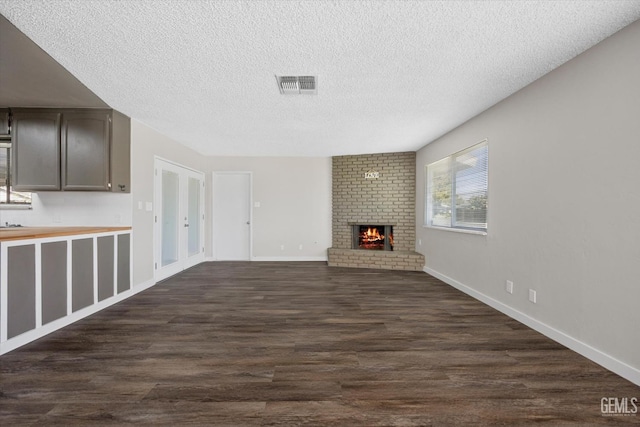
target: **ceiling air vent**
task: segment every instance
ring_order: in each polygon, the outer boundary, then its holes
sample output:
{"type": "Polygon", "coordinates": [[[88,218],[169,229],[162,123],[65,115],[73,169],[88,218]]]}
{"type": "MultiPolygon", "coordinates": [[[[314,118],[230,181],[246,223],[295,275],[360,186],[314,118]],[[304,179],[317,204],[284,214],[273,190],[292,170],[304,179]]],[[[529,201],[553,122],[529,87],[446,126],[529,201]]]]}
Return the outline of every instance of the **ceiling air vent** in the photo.
{"type": "Polygon", "coordinates": [[[278,86],[280,93],[285,95],[294,94],[317,94],[317,76],[276,76],[278,86]]]}

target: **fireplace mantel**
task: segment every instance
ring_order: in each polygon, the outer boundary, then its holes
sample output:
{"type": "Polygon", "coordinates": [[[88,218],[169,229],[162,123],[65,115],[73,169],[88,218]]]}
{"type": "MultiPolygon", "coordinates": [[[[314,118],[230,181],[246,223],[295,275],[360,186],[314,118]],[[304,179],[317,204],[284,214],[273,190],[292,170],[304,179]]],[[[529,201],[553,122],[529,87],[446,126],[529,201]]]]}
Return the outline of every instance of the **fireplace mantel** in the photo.
{"type": "Polygon", "coordinates": [[[395,223],[384,220],[383,221],[369,220],[361,220],[363,221],[347,222],[347,225],[351,226],[358,225],[370,225],[368,224],[380,225],[397,226],[397,224],[395,223]]]}

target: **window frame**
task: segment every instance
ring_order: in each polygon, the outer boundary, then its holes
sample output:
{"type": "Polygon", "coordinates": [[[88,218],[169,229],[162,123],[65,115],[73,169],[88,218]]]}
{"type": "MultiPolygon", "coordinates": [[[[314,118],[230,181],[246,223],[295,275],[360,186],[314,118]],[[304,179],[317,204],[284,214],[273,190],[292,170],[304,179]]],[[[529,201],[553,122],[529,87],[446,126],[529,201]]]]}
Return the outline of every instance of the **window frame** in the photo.
{"type": "Polygon", "coordinates": [[[438,160],[425,165],[424,169],[425,173],[425,189],[424,194],[425,198],[424,205],[424,223],[422,227],[469,234],[487,235],[489,227],[488,221],[489,201],[489,142],[486,138],[470,146],[438,160]],[[455,170],[451,166],[451,162],[456,158],[482,147],[486,147],[487,162],[486,173],[486,187],[485,191],[486,197],[486,204],[485,213],[487,217],[486,227],[482,228],[456,225],[456,199],[455,201],[456,187],[455,170]],[[450,222],[449,226],[433,224],[433,207],[432,209],[433,199],[430,187],[430,168],[443,161],[448,161],[447,169],[450,175],[451,185],[450,206],[451,204],[450,222]]]}
{"type": "Polygon", "coordinates": [[[0,210],[16,210],[23,209],[25,210],[32,209],[32,199],[31,197],[29,203],[21,203],[11,202],[12,184],[11,174],[12,146],[11,140],[4,139],[0,139],[0,149],[4,149],[7,150],[7,178],[4,187],[8,188],[7,189],[6,200],[0,200],[0,210]]]}

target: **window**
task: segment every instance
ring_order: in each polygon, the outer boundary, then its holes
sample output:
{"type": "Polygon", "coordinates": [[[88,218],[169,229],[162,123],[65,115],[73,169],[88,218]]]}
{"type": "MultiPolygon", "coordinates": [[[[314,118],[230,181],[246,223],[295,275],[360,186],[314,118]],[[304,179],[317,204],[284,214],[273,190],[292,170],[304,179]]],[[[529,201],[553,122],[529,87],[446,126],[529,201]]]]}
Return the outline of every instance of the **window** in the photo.
{"type": "Polygon", "coordinates": [[[427,182],[426,189],[426,226],[441,227],[445,228],[486,232],[487,228],[488,163],[488,145],[486,140],[427,166],[426,171],[427,182]]]}
{"type": "Polygon", "coordinates": [[[18,192],[11,189],[11,177],[10,173],[11,167],[11,141],[4,138],[0,140],[0,207],[5,206],[12,206],[31,207],[31,193],[27,192],[18,192]]]}

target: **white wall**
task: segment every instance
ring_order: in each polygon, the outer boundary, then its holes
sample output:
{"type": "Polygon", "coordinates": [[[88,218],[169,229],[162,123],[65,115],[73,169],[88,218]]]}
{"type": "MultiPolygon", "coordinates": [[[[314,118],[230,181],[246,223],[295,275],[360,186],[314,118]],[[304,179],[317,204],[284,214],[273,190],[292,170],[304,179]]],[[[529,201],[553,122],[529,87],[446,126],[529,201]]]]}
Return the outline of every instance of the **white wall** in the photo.
{"type": "Polygon", "coordinates": [[[640,167],[640,26],[637,22],[419,151],[417,159],[417,238],[423,241],[415,249],[425,255],[427,270],[468,291],[521,318],[640,384],[640,288],[637,277],[640,258],[640,167]],[[485,139],[489,140],[489,197],[488,236],[479,236],[423,228],[424,209],[425,165],[485,139]],[[515,292],[511,296],[503,290],[507,279],[515,282],[515,292]],[[538,304],[527,301],[529,287],[537,291],[538,304]]]}
{"type": "MultiPolygon", "coordinates": [[[[134,286],[142,284],[153,280],[154,271],[153,266],[154,259],[153,240],[153,211],[146,211],[146,204],[154,202],[154,167],[155,155],[165,159],[202,172],[206,172],[206,162],[204,157],[198,153],[181,145],[137,120],[131,119],[131,182],[133,245],[133,282],[134,286]],[[142,202],[142,209],[138,208],[139,202],[142,202]]],[[[210,234],[205,224],[205,237],[210,234]]],[[[205,192],[205,202],[208,206],[209,202],[205,192]]],[[[205,240],[206,247],[211,246],[205,240]]]]}
{"type": "Polygon", "coordinates": [[[260,207],[253,207],[253,260],[327,260],[327,250],[331,245],[331,158],[267,157],[211,157],[209,166],[211,171],[251,171],[253,176],[253,202],[260,202],[260,207]]]}
{"type": "Polygon", "coordinates": [[[131,195],[114,193],[98,192],[46,192],[32,193],[32,210],[14,209],[0,210],[0,223],[20,224],[24,226],[130,226],[132,222],[131,203],[131,195]]]}

